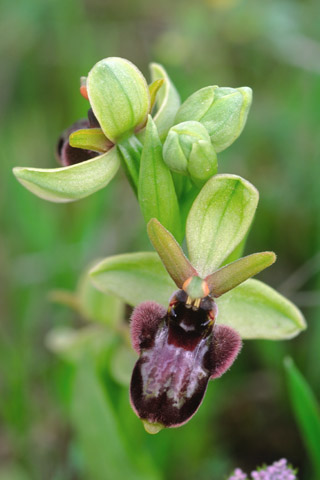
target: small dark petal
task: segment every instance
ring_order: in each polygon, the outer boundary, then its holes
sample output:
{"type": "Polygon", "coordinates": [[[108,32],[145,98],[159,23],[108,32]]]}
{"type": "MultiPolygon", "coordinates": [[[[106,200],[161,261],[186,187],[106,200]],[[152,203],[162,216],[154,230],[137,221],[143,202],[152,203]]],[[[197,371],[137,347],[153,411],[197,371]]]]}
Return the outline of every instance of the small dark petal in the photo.
{"type": "Polygon", "coordinates": [[[90,107],[87,114],[90,127],[91,128],[100,128],[100,125],[95,115],[94,114],[92,109],[90,107]]]}
{"type": "Polygon", "coordinates": [[[242,346],[242,341],[240,335],[235,330],[228,326],[222,325],[216,325],[214,329],[211,350],[211,363],[213,366],[211,372],[210,379],[214,379],[221,376],[230,368],[237,356],[242,346]]]}
{"type": "Polygon", "coordinates": [[[63,166],[67,166],[79,163],[99,155],[99,153],[91,151],[78,148],[71,147],[69,143],[69,136],[74,132],[80,129],[90,128],[89,120],[85,119],[81,119],[70,126],[70,127],[63,131],[58,141],[56,151],[56,157],[58,162],[63,166]]]}
{"type": "Polygon", "coordinates": [[[146,301],[139,305],[135,308],[131,317],[131,322],[130,326],[131,330],[131,336],[133,348],[139,353],[140,353],[141,348],[149,348],[151,345],[158,327],[161,321],[166,316],[166,309],[161,305],[151,301],[146,301]]]}

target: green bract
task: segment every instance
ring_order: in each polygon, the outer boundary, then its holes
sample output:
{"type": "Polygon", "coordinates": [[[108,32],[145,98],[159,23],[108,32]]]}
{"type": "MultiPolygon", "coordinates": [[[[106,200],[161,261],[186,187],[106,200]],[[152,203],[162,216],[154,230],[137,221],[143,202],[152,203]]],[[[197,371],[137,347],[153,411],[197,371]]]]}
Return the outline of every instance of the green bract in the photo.
{"type": "Polygon", "coordinates": [[[153,217],[159,219],[164,226],[179,238],[181,237],[180,230],[180,218],[178,202],[170,170],[164,162],[162,156],[162,146],[155,123],[149,115],[145,134],[144,145],[141,157],[139,176],[138,198],[146,223],[153,217]]]}
{"type": "Polygon", "coordinates": [[[201,123],[194,121],[187,121],[171,127],[163,147],[163,154],[164,160],[171,170],[191,177],[195,183],[201,186],[212,176],[217,172],[217,156],[210,140],[210,137],[206,129],[201,123]]]}
{"type": "Polygon", "coordinates": [[[137,67],[127,60],[115,57],[110,57],[100,61],[93,67],[89,73],[87,81],[87,87],[89,100],[94,113],[106,137],[114,143],[129,135],[143,126],[150,109],[150,94],[146,81],[144,77],[137,67]]]}
{"type": "Polygon", "coordinates": [[[175,123],[184,122],[190,120],[194,120],[202,123],[207,130],[210,136],[212,144],[216,152],[220,152],[232,144],[239,136],[244,128],[252,100],[252,90],[248,87],[243,87],[235,89],[231,88],[214,86],[208,86],[194,93],[183,103],[178,111],[175,119],[175,123]]]}

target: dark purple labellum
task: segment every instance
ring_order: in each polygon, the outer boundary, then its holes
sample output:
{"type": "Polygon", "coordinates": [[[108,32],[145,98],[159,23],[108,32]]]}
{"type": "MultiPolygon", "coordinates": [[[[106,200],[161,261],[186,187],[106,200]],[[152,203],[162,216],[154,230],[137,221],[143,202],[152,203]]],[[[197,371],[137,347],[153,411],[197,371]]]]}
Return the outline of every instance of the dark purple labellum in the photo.
{"type": "Polygon", "coordinates": [[[241,347],[241,337],[231,328],[226,326],[213,324],[218,311],[216,305],[210,295],[198,301],[198,306],[187,304],[187,295],[183,290],[179,290],[172,298],[168,311],[161,306],[153,302],[144,302],[133,311],[131,329],[133,345],[140,355],[133,371],[130,390],[131,401],[133,409],[140,418],[150,424],[157,424],[166,427],[176,427],[188,421],[196,412],[200,405],[205,393],[209,379],[221,376],[231,365],[235,359],[241,347]]]}
{"type": "Polygon", "coordinates": [[[78,121],[73,124],[63,132],[59,138],[57,145],[56,152],[56,156],[59,163],[63,166],[68,166],[76,164],[90,159],[95,157],[99,155],[99,153],[89,150],[78,148],[72,147],[69,143],[69,136],[74,132],[80,129],[86,129],[91,127],[89,120],[83,119],[78,121]]]}

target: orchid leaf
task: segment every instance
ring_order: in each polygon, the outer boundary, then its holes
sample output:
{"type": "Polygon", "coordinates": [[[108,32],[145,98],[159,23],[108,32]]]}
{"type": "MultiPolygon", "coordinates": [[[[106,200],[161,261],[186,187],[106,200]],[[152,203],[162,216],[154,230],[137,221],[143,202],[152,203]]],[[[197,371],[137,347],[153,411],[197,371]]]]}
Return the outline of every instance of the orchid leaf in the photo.
{"type": "Polygon", "coordinates": [[[89,160],[71,166],[54,169],[45,169],[18,167],[13,168],[13,172],[22,185],[39,197],[54,202],[69,202],[81,199],[88,196],[106,186],[112,179],[115,175],[119,167],[120,163],[119,157],[116,148],[113,148],[104,154],[89,160]]]}
{"type": "Polygon", "coordinates": [[[85,149],[103,153],[104,152],[108,151],[113,144],[109,141],[100,128],[91,128],[87,129],[83,129],[77,130],[70,135],[69,139],[69,143],[72,147],[85,149]]]}
{"type": "Polygon", "coordinates": [[[124,439],[125,433],[121,424],[117,419],[117,415],[107,392],[102,383],[90,358],[84,358],[78,363],[74,384],[71,408],[71,417],[77,440],[82,455],[86,478],[97,480],[112,480],[117,479],[138,480],[160,480],[155,468],[151,470],[149,465],[145,463],[144,459],[140,462],[135,462],[124,439]]]}
{"type": "Polygon", "coordinates": [[[184,254],[183,250],[168,230],[163,227],[160,222],[153,218],[148,224],[148,234],[151,242],[156,250],[169,274],[179,288],[182,288],[184,282],[189,278],[198,274],[184,254]]]}
{"type": "Polygon", "coordinates": [[[257,274],[274,263],[276,259],[274,252],[262,252],[260,253],[256,253],[242,258],[225,266],[206,277],[206,281],[212,294],[216,297],[218,297],[223,294],[234,288],[249,278],[257,274]]]}
{"type": "Polygon", "coordinates": [[[159,90],[156,100],[157,111],[154,115],[154,120],[159,132],[159,135],[162,141],[171,127],[174,123],[174,119],[180,104],[180,97],[176,89],[162,65],[153,62],[150,66],[152,81],[160,79],[164,79],[164,83],[159,90]]]}
{"type": "Polygon", "coordinates": [[[204,186],[193,203],[187,219],[186,232],[187,243],[190,261],[202,277],[209,275],[218,268],[228,256],[239,244],[245,236],[252,222],[258,201],[258,192],[254,186],[242,178],[235,175],[226,174],[213,176],[204,186]]]}
{"type": "Polygon", "coordinates": [[[156,218],[171,232],[177,237],[181,237],[179,207],[174,185],[170,170],[163,160],[162,155],[162,145],[158,135],[157,129],[151,117],[149,115],[145,136],[144,145],[141,158],[139,180],[138,196],[141,209],[146,223],[152,218],[156,218]]]}
{"type": "Polygon", "coordinates": [[[313,465],[314,475],[314,479],[320,478],[320,458],[319,454],[320,436],[320,414],[319,403],[318,403],[314,393],[304,377],[294,364],[293,359],[289,357],[285,359],[285,367],[287,375],[290,396],[295,417],[311,461],[313,465]]]}
{"type": "Polygon", "coordinates": [[[158,255],[152,252],[138,252],[136,253],[124,254],[111,257],[105,259],[99,263],[91,270],[90,275],[92,281],[96,288],[106,293],[116,295],[131,306],[135,306],[144,301],[153,300],[167,307],[170,298],[175,289],[175,284],[168,275],[158,255]]]}
{"type": "Polygon", "coordinates": [[[306,328],[305,320],[302,314],[294,304],[272,288],[264,283],[254,279],[250,279],[217,299],[217,303],[219,311],[218,318],[218,322],[233,327],[245,339],[265,339],[276,340],[289,339],[297,335],[306,328]]]}

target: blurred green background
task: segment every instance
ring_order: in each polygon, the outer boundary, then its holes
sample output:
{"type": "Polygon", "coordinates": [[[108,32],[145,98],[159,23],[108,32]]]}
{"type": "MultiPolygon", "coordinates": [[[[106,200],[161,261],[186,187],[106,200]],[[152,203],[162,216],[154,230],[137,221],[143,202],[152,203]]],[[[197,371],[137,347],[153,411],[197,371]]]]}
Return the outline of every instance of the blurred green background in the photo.
{"type": "MultiPolygon", "coordinates": [[[[143,452],[145,464],[158,473],[151,478],[221,480],[236,466],[249,470],[262,463],[285,457],[300,469],[301,479],[310,479],[310,464],[291,409],[283,367],[283,358],[290,353],[319,398],[320,297],[319,293],[320,247],[320,56],[319,1],[286,0],[262,2],[251,0],[162,0],[117,0],[2,0],[0,14],[1,48],[1,188],[0,279],[1,283],[0,396],[0,480],[97,480],[88,470],[79,432],[70,418],[71,387],[76,369],[55,356],[46,346],[46,335],[56,325],[81,325],[81,320],[68,310],[48,302],[48,292],[60,288],[75,289],[80,274],[95,258],[149,247],[140,212],[125,178],[119,174],[109,187],[78,203],[63,205],[47,203],[29,193],[15,180],[11,172],[13,166],[55,167],[54,149],[60,132],[78,118],[86,115],[87,103],[79,94],[79,77],[86,74],[95,62],[107,56],[122,56],[131,60],[148,76],[148,63],[153,60],[164,64],[183,99],[197,89],[212,84],[235,87],[246,85],[253,87],[254,99],[246,128],[238,141],[219,156],[219,171],[243,175],[259,189],[261,199],[245,252],[273,250],[278,254],[278,262],[261,277],[295,302],[305,313],[309,326],[306,332],[290,342],[247,341],[237,362],[227,375],[210,385],[204,403],[196,417],[180,430],[165,431],[154,437],[147,435],[127,404],[127,390],[106,379],[106,391],[117,410],[118,421],[133,463],[138,465],[143,452]]],[[[96,458],[102,458],[114,440],[112,431],[106,433],[109,444],[101,446],[96,458]]],[[[83,421],[100,424],[98,416],[83,421]]],[[[99,479],[108,479],[110,474],[101,472],[99,479]]]]}

